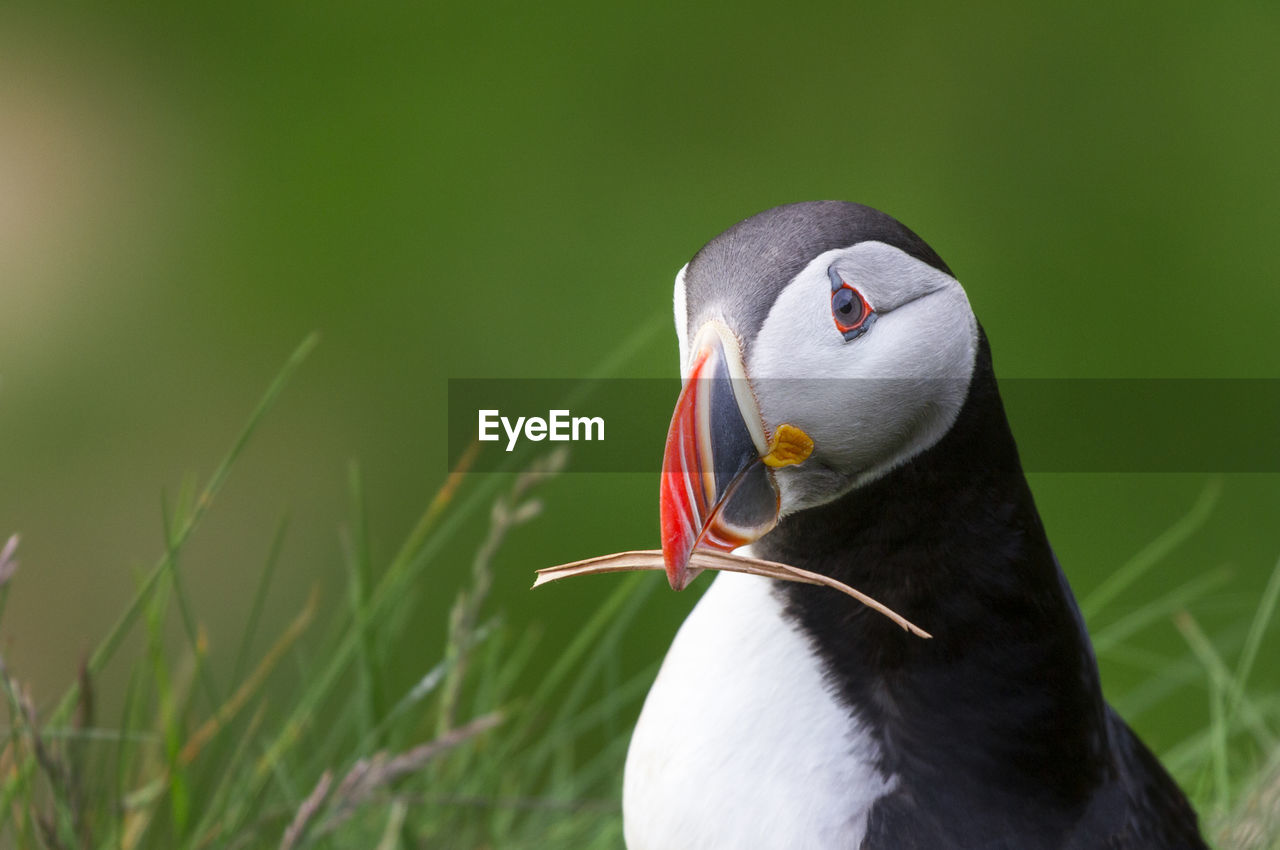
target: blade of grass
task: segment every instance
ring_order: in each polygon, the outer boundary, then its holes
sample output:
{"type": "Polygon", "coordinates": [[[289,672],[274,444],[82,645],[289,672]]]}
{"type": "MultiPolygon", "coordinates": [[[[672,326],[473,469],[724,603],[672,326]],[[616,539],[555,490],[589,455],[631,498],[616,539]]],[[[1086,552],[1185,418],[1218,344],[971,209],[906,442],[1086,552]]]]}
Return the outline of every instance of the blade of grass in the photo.
{"type": "MultiPolygon", "coordinates": [[[[1127,719],[1131,721],[1145,714],[1173,696],[1179,689],[1204,686],[1205,675],[1203,667],[1195,656],[1189,653],[1177,658],[1162,655],[1118,644],[1109,651],[1108,656],[1111,660],[1120,661],[1151,672],[1144,681],[1112,699],[1113,706],[1127,719]]],[[[1243,627],[1226,629],[1216,636],[1216,642],[1227,652],[1239,647],[1243,641],[1243,627]]]]}
{"type": "Polygon", "coordinates": [[[1280,559],[1272,571],[1260,603],[1256,611],[1249,630],[1233,682],[1226,714],[1226,723],[1232,723],[1245,699],[1245,688],[1255,662],[1262,638],[1269,625],[1280,598],[1280,559]]]}
{"type": "MultiPolygon", "coordinates": [[[[394,720],[402,716],[407,710],[420,703],[438,689],[445,679],[452,663],[448,658],[439,662],[424,674],[387,713],[378,726],[371,730],[362,740],[356,751],[362,752],[375,748],[375,741],[378,735],[387,731],[394,720]]],[[[487,623],[475,630],[470,642],[473,648],[481,645],[496,632],[493,623],[487,623]]]]}
{"type": "MultiPolygon", "coordinates": [[[[229,476],[233,465],[291,378],[319,342],[319,333],[311,333],[293,352],[282,369],[272,381],[252,412],[248,421],[212,474],[191,511],[174,536],[174,545],[181,548],[198,526],[229,476]]],[[[87,668],[92,675],[99,674],[113,656],[123,638],[130,630],[159,578],[167,572],[165,555],[151,570],[125,611],[90,655],[87,668]]],[[[78,698],[78,686],[72,685],[52,713],[50,719],[55,725],[63,722],[78,698]]]]}
{"type": "MultiPolygon", "coordinates": [[[[636,705],[642,701],[657,674],[660,663],[653,663],[629,678],[624,684],[585,706],[575,714],[550,725],[552,730],[546,738],[551,746],[558,746],[557,738],[580,737],[587,732],[604,727],[626,707],[636,705]]],[[[609,765],[594,760],[583,765],[575,765],[568,777],[570,781],[561,786],[575,789],[572,793],[580,793],[581,789],[591,787],[609,773],[609,765]],[[598,776],[587,772],[593,763],[600,772],[598,776]]],[[[610,741],[624,741],[629,744],[630,734],[620,734],[609,737],[610,741]]],[[[616,772],[617,765],[616,761],[611,767],[616,772]]],[[[534,770],[535,764],[526,769],[534,770]]]]}
{"type": "MultiPolygon", "coordinates": [[[[188,738],[176,755],[171,755],[167,768],[147,786],[130,796],[139,802],[153,800],[166,783],[171,784],[176,776],[185,776],[187,766],[191,764],[207,744],[237,715],[254,693],[258,691],[278,662],[306,629],[314,618],[318,605],[318,593],[314,589],[306,604],[249,676],[226,703],[222,704],[212,716],[188,738]]],[[[131,846],[137,843],[149,821],[138,818],[126,833],[126,839],[121,842],[121,846],[131,846]]],[[[163,684],[163,676],[157,675],[155,680],[163,684]]]]}
{"type": "MultiPolygon", "coordinates": [[[[170,810],[175,824],[181,827],[189,810],[188,786],[185,771],[177,762],[183,732],[178,704],[183,701],[181,675],[178,684],[170,677],[164,643],[164,629],[167,612],[167,592],[159,592],[151,599],[146,616],[147,654],[151,667],[152,677],[156,684],[159,705],[156,726],[161,730],[165,764],[163,784],[169,793],[170,810]]],[[[150,807],[139,812],[130,844],[135,845],[154,819],[154,809],[150,807]]]]}
{"type": "MultiPolygon", "coordinates": [[[[695,550],[690,556],[689,565],[701,569],[743,573],[777,580],[825,586],[840,591],[892,621],[901,628],[927,640],[933,636],[929,633],[870,596],[832,577],[784,563],[769,561],[737,553],[706,550],[695,550]]],[[[604,574],[632,571],[665,571],[666,567],[662,550],[633,550],[599,556],[537,570],[533,588],[574,576],[604,574]]]]}
{"type": "Polygon", "coordinates": [[[194,732],[187,740],[182,750],[181,757],[184,764],[189,764],[199,755],[204,746],[238,714],[253,695],[259,690],[279,661],[306,630],[314,619],[319,606],[319,595],[317,590],[313,589],[305,605],[264,656],[249,677],[245,679],[228,701],[219,707],[212,717],[194,732]]]}
{"type": "MultiPolygon", "coordinates": [[[[456,510],[445,516],[442,506],[451,500],[462,480],[461,473],[457,468],[446,481],[391,564],[384,573],[371,597],[372,616],[380,618],[384,606],[398,603],[403,597],[403,590],[398,584],[410,567],[427,562],[461,526],[463,519],[477,508],[502,480],[500,476],[489,476],[456,510]],[[435,533],[426,535],[434,527],[435,533]]],[[[302,728],[332,691],[347,668],[356,649],[357,639],[350,629],[343,628],[338,631],[337,645],[325,655],[326,663],[318,670],[309,671],[304,679],[308,684],[277,737],[268,747],[264,758],[264,764],[283,755],[297,739],[302,728]]]]}
{"type": "Polygon", "coordinates": [[[408,805],[405,801],[397,799],[391,804],[386,824],[376,850],[397,850],[401,845],[400,838],[409,810],[408,805]]]}
{"type": "MultiPolygon", "coordinates": [[[[572,689],[572,698],[561,701],[549,728],[560,727],[581,697],[580,683],[588,677],[586,671],[597,669],[602,646],[606,645],[608,636],[619,634],[660,583],[655,581],[645,581],[642,575],[628,575],[615,591],[607,597],[562,653],[542,680],[522,712],[524,722],[517,727],[508,744],[508,750],[499,755],[497,762],[502,764],[511,757],[510,748],[533,741],[532,730],[540,720],[548,699],[558,690],[571,672],[577,671],[582,674],[572,689]]],[[[548,745],[544,734],[541,741],[534,745],[530,760],[533,766],[541,768],[553,751],[548,745]]]]}
{"type": "Polygon", "coordinates": [[[1218,568],[1189,581],[1164,596],[1145,604],[1095,632],[1091,637],[1095,653],[1102,655],[1134,634],[1156,622],[1161,621],[1187,606],[1191,602],[1202,598],[1210,591],[1224,584],[1230,576],[1230,571],[1225,568],[1218,568]]]}
{"type": "MultiPolygon", "coordinates": [[[[1214,730],[1208,725],[1195,731],[1161,753],[1160,760],[1170,772],[1176,775],[1185,774],[1194,770],[1202,771],[1213,745],[1214,730]]],[[[1251,700],[1259,713],[1265,716],[1275,716],[1280,708],[1280,694],[1272,694],[1251,700]]],[[[1276,753],[1272,758],[1280,757],[1280,753],[1276,753]]]]}
{"type": "Polygon", "coordinates": [[[19,686],[12,677],[4,660],[0,657],[0,683],[10,706],[10,715],[14,726],[21,725],[34,763],[45,778],[45,784],[49,790],[48,801],[52,808],[50,835],[65,846],[75,846],[79,840],[80,813],[71,794],[71,780],[65,764],[45,746],[34,708],[26,694],[20,692],[19,686]]]}
{"type": "Polygon", "coordinates": [[[1221,664],[1210,642],[1192,616],[1184,610],[1174,617],[1175,624],[1194,653],[1209,673],[1209,699],[1210,719],[1209,732],[1212,743],[1208,768],[1211,772],[1216,811],[1226,811],[1230,791],[1228,742],[1229,732],[1225,720],[1225,700],[1226,688],[1220,676],[1215,673],[1221,664]]]}
{"type": "MultiPolygon", "coordinates": [[[[1195,620],[1184,611],[1176,615],[1175,623],[1189,641],[1195,640],[1193,648],[1198,660],[1204,665],[1209,675],[1211,684],[1227,695],[1242,691],[1241,685],[1195,620]]],[[[1266,721],[1249,701],[1242,699],[1240,704],[1245,726],[1253,736],[1259,747],[1266,753],[1274,750],[1278,743],[1276,736],[1268,727],[1266,721]]],[[[1228,721],[1225,702],[1223,703],[1222,727],[1230,734],[1232,728],[1228,721]]]]}
{"type": "Polygon", "coordinates": [[[535,517],[541,511],[541,503],[529,494],[562,471],[567,460],[567,451],[558,449],[534,461],[528,469],[516,476],[509,492],[500,495],[492,505],[488,531],[473,557],[470,587],[459,593],[452,608],[445,652],[450,666],[441,689],[437,735],[444,735],[453,724],[463,678],[466,674],[470,657],[471,636],[475,630],[480,608],[486,600],[492,583],[493,559],[508,536],[515,528],[535,517]]]}
{"type": "Polygon", "coordinates": [[[278,564],[289,522],[288,515],[281,517],[272,539],[265,564],[258,581],[233,670],[231,682],[241,681],[258,626],[266,597],[278,564]]]}
{"type": "Polygon", "coordinates": [[[640,605],[658,586],[660,582],[649,580],[655,577],[637,574],[627,576],[609,596],[598,606],[590,619],[578,630],[570,644],[559,656],[529,700],[530,706],[542,706],[559,687],[569,673],[576,669],[582,657],[598,644],[598,639],[627,605],[640,605]]]}
{"type": "Polygon", "coordinates": [[[1191,508],[1186,514],[1114,572],[1081,601],[1081,609],[1087,619],[1092,618],[1121,593],[1161,561],[1204,524],[1218,501],[1222,491],[1222,480],[1214,476],[1208,480],[1191,508]]]}
{"type": "Polygon", "coordinates": [[[2,620],[8,597],[10,582],[19,565],[15,553],[21,537],[17,534],[12,534],[0,549],[0,620],[2,620]]]}
{"type": "Polygon", "coordinates": [[[385,711],[381,703],[381,685],[378,666],[375,662],[374,639],[368,603],[368,593],[372,578],[370,553],[368,547],[367,514],[362,481],[358,465],[353,462],[349,465],[348,476],[349,504],[351,526],[348,562],[348,601],[351,609],[352,627],[358,640],[355,660],[361,696],[361,717],[360,734],[365,735],[378,724],[385,711]]]}
{"type": "MultiPolygon", "coordinates": [[[[6,782],[6,790],[9,784],[13,786],[11,794],[14,800],[19,796],[29,797],[28,785],[35,767],[22,755],[23,743],[21,732],[24,726],[16,701],[11,695],[8,700],[9,712],[8,737],[3,761],[4,773],[8,778],[6,782]]],[[[25,813],[30,811],[29,806],[21,806],[19,812],[25,813]]],[[[24,826],[27,819],[23,818],[24,826]]],[[[4,686],[9,687],[7,681],[4,686]]]]}
{"type": "Polygon", "coordinates": [[[202,803],[200,819],[190,833],[189,847],[206,846],[219,836],[221,831],[215,822],[225,809],[227,800],[235,791],[239,785],[238,779],[242,765],[246,762],[250,751],[256,744],[256,734],[261,727],[266,711],[265,705],[259,705],[250,719],[242,735],[238,737],[229,759],[218,766],[224,778],[210,799],[202,803]]]}
{"type": "MultiPolygon", "coordinates": [[[[110,809],[113,821],[112,833],[115,837],[115,847],[123,847],[125,842],[125,820],[121,803],[126,797],[131,769],[135,763],[139,747],[127,747],[126,738],[123,734],[116,748],[115,786],[112,805],[110,809]]],[[[139,704],[140,700],[139,695],[145,675],[142,667],[135,667],[130,674],[121,715],[120,729],[127,731],[136,728],[136,719],[140,713],[139,704]]],[[[153,747],[159,741],[153,741],[148,744],[153,747]]]]}
{"type": "MultiPolygon", "coordinates": [[[[172,592],[178,607],[181,622],[191,651],[198,657],[202,656],[201,642],[188,595],[185,590],[179,564],[179,549],[176,545],[175,525],[171,522],[166,499],[161,498],[161,509],[166,550],[162,563],[167,570],[172,592]]],[[[204,690],[211,709],[222,703],[211,672],[206,664],[198,664],[197,675],[204,690]]],[[[183,512],[185,499],[179,499],[178,510],[183,512]]]]}

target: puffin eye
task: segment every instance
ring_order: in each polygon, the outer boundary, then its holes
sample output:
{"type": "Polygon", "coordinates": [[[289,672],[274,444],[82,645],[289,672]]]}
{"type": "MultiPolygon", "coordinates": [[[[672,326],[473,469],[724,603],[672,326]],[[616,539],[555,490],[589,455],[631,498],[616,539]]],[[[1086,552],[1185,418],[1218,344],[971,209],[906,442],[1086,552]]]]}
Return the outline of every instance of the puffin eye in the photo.
{"type": "Polygon", "coordinates": [[[875,313],[860,292],[841,280],[839,287],[833,289],[831,303],[832,314],[836,327],[841,333],[846,341],[850,341],[868,331],[875,318],[875,313]]]}

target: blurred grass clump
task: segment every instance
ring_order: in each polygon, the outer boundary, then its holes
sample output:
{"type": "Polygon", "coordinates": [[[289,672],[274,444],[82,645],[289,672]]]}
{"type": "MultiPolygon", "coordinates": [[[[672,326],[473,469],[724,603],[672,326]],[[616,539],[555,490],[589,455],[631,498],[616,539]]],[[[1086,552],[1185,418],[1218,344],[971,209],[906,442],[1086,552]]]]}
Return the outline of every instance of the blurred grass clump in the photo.
{"type": "MultiPolygon", "coordinates": [[[[627,737],[598,733],[643,696],[653,669],[594,698],[620,636],[648,593],[635,578],[621,582],[529,693],[515,689],[537,644],[534,634],[517,634],[485,610],[494,555],[512,529],[534,518],[542,507],[533,492],[565,465],[564,453],[549,455],[519,474],[487,476],[462,505],[454,505],[465,470],[451,473],[400,550],[377,569],[364,539],[365,508],[359,471],[352,467],[346,598],[325,600],[315,591],[260,657],[249,657],[277,561],[283,525],[260,573],[230,677],[214,676],[196,601],[184,587],[180,558],[256,426],[316,340],[305,341],[266,394],[247,426],[203,489],[185,488],[166,517],[165,554],[140,580],[133,603],[86,661],[61,700],[45,710],[1,660],[0,669],[9,709],[8,737],[0,758],[0,840],[19,847],[400,847],[432,835],[458,847],[615,847],[622,841],[616,787],[627,737]],[[384,679],[393,657],[413,652],[404,642],[406,627],[418,614],[413,600],[430,586],[432,561],[463,515],[491,504],[487,532],[475,551],[470,584],[455,595],[443,657],[425,667],[413,685],[396,693],[384,679]],[[95,710],[97,677],[113,662],[127,669],[128,687],[120,717],[101,717],[95,710]],[[144,646],[133,656],[118,652],[131,632],[141,632],[144,646]],[[175,641],[165,627],[172,618],[181,624],[175,641]]],[[[3,552],[3,594],[17,566],[14,537],[3,552]]]]}
{"type": "MultiPolygon", "coordinates": [[[[0,678],[10,717],[0,761],[0,839],[10,846],[59,848],[352,847],[618,847],[622,845],[619,785],[631,719],[656,670],[656,663],[620,681],[616,653],[634,618],[657,583],[637,574],[621,580],[532,684],[527,674],[538,643],[487,609],[494,557],[513,529],[539,516],[538,489],[565,467],[564,452],[548,454],[522,472],[468,479],[469,452],[442,484],[401,548],[384,564],[375,564],[368,545],[366,508],[360,471],[352,465],[346,546],[347,584],[343,599],[325,599],[316,590],[260,655],[250,656],[280,552],[283,523],[261,569],[229,676],[215,676],[196,601],[184,585],[181,557],[244,447],[287,381],[317,342],[313,335],[297,349],[203,489],[187,485],[166,512],[164,554],[140,579],[133,602],[85,662],[60,701],[45,708],[0,657],[0,678]],[[395,658],[414,651],[405,641],[444,541],[459,532],[461,518],[489,506],[488,526],[474,550],[469,583],[454,595],[443,655],[422,667],[411,685],[397,689],[387,679],[395,658]],[[127,670],[127,691],[119,717],[104,717],[96,710],[98,678],[113,661],[127,670]],[[142,633],[138,652],[120,652],[131,632],[142,633]]],[[[1205,829],[1217,847],[1250,850],[1280,846],[1280,694],[1248,687],[1280,599],[1280,563],[1275,571],[1245,628],[1210,637],[1186,608],[1231,578],[1227,570],[1212,570],[1133,607],[1114,604],[1205,522],[1219,497],[1221,483],[1211,480],[1189,512],[1081,600],[1099,656],[1146,666],[1147,680],[1112,699],[1123,715],[1139,714],[1190,684],[1207,693],[1210,723],[1161,755],[1200,810],[1205,829]],[[1155,624],[1173,620],[1187,647],[1176,663],[1137,648],[1129,639],[1155,624]]],[[[16,535],[0,548],[0,614],[18,566],[16,535]]]]}

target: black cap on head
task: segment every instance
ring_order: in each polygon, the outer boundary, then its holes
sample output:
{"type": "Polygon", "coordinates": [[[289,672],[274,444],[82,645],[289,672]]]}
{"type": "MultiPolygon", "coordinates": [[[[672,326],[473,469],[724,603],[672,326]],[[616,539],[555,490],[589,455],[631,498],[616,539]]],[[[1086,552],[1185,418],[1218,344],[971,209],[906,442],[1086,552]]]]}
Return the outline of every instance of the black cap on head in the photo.
{"type": "Polygon", "coordinates": [[[925,241],[891,216],[865,205],[841,201],[813,201],[777,206],[741,221],[708,242],[691,260],[685,275],[687,315],[693,319],[691,332],[708,317],[707,308],[713,303],[737,331],[748,338],[743,340],[748,346],[763,323],[779,292],[816,256],[826,251],[849,247],[865,241],[881,241],[949,275],[950,269],[925,241]]]}

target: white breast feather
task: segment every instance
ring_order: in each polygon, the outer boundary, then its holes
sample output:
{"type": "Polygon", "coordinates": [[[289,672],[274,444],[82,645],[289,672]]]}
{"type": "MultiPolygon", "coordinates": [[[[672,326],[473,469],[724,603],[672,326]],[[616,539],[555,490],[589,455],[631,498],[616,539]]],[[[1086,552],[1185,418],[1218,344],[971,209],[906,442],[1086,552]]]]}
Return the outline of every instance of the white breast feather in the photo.
{"type": "Polygon", "coordinates": [[[863,838],[869,807],[894,786],[876,770],[877,747],[847,707],[836,702],[806,637],[786,618],[768,580],[753,576],[721,573],[679,630],[648,698],[630,744],[624,779],[625,837],[629,850],[736,850],[856,848],[863,838]]]}

